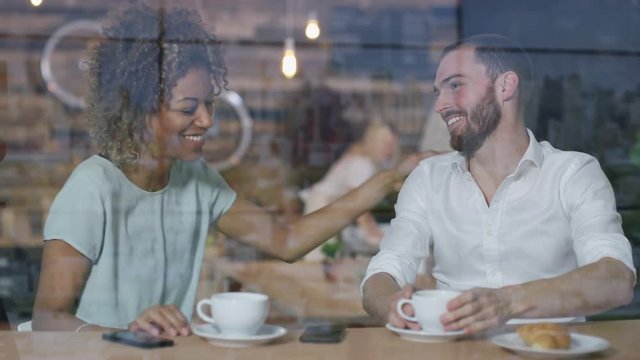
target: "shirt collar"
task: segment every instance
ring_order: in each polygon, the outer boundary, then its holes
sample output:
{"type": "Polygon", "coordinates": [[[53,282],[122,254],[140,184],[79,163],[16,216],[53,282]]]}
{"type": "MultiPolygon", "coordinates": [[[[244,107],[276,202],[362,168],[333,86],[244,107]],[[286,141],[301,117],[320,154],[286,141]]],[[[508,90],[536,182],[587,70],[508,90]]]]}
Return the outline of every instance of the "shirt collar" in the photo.
{"type": "Polygon", "coordinates": [[[544,153],[542,147],[535,137],[531,130],[527,129],[527,133],[529,137],[529,144],[527,149],[525,153],[517,166],[519,167],[526,162],[531,162],[536,166],[541,168],[544,161],[544,153]]]}
{"type": "MultiPolygon", "coordinates": [[[[516,167],[516,172],[524,165],[522,164],[530,163],[538,167],[541,167],[544,161],[544,154],[541,145],[539,144],[531,130],[527,129],[526,128],[529,139],[529,144],[523,156],[516,167]]],[[[460,152],[456,152],[455,155],[451,159],[450,167],[454,173],[462,174],[468,171],[467,160],[460,152]]]]}

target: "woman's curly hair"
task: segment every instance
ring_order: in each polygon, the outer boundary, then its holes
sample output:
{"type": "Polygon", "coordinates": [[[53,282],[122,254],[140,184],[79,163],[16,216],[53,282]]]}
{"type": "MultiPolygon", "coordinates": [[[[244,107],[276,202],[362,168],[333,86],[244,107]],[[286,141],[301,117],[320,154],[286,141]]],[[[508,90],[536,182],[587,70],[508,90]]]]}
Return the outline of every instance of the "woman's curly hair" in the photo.
{"type": "Polygon", "coordinates": [[[88,99],[88,111],[91,134],[102,154],[118,165],[130,164],[138,160],[145,147],[145,134],[148,130],[145,119],[147,115],[159,113],[160,105],[171,100],[171,91],[179,79],[194,67],[202,67],[210,73],[216,94],[227,87],[227,73],[218,39],[205,29],[200,18],[195,11],[183,9],[157,9],[141,4],[120,11],[112,16],[113,23],[102,30],[104,38],[90,53],[90,93],[88,99]]]}

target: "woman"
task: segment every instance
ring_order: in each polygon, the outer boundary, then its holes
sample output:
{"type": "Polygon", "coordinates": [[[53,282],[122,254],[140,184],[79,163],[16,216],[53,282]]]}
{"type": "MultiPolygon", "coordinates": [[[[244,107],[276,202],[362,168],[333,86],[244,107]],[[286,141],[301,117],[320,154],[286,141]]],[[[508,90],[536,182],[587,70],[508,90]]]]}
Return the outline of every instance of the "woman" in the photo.
{"type": "MultiPolygon", "coordinates": [[[[345,153],[332,165],[327,174],[310,188],[301,192],[301,196],[305,203],[305,213],[309,213],[323,207],[336,200],[348,192],[363,184],[378,172],[393,165],[397,152],[397,135],[395,131],[389,124],[377,120],[368,125],[361,139],[349,147],[345,153]]],[[[374,253],[383,235],[383,230],[378,225],[372,213],[368,211],[356,218],[357,228],[342,232],[350,243],[351,248],[368,249],[374,253]]],[[[313,260],[318,260],[322,258],[320,246],[308,254],[304,259],[313,260]]]]}
{"type": "Polygon", "coordinates": [[[94,49],[91,59],[91,90],[89,111],[91,132],[101,151],[83,162],[74,170],[52,205],[44,229],[45,242],[40,280],[33,315],[33,329],[86,331],[122,328],[172,336],[188,334],[206,237],[210,225],[228,236],[272,254],[285,261],[294,261],[331,236],[391,191],[396,191],[404,178],[417,162],[417,157],[405,162],[404,167],[381,173],[362,187],[323,209],[287,225],[279,223],[266,211],[236,196],[219,174],[201,160],[204,135],[213,124],[214,98],[227,84],[225,67],[217,39],[205,30],[198,16],[186,10],[160,11],[140,5],[115,14],[112,25],[104,30],[106,38],[94,49]]]}

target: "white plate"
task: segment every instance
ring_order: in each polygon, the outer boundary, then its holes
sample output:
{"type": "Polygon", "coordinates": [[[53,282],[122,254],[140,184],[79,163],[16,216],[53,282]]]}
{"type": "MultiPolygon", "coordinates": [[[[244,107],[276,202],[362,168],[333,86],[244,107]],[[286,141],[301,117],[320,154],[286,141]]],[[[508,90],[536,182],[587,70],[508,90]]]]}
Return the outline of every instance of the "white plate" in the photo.
{"type": "Polygon", "coordinates": [[[562,358],[577,357],[607,349],[610,345],[608,341],[603,338],[575,333],[571,333],[571,345],[569,349],[556,349],[552,350],[544,349],[538,349],[530,347],[524,343],[517,333],[513,332],[495,336],[490,340],[495,344],[503,348],[511,350],[524,355],[536,357],[562,358]]]}
{"type": "Polygon", "coordinates": [[[403,329],[398,328],[388,323],[386,324],[386,328],[393,332],[397,334],[402,338],[407,340],[421,342],[441,342],[452,341],[464,335],[463,331],[435,332],[431,331],[403,329]]]}
{"type": "Polygon", "coordinates": [[[192,327],[193,333],[208,340],[211,344],[226,347],[236,347],[234,348],[255,346],[267,343],[278,338],[283,336],[287,333],[286,329],[280,326],[272,325],[263,325],[255,335],[246,336],[230,335],[222,334],[216,326],[206,323],[208,324],[199,324],[192,327]]]}

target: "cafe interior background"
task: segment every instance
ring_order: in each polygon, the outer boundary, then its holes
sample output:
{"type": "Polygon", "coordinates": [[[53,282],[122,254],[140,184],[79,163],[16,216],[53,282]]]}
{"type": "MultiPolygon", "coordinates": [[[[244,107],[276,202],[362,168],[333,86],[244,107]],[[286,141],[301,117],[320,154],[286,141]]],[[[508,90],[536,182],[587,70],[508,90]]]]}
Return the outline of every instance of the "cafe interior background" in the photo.
{"type": "MultiPolygon", "coordinates": [[[[613,185],[626,234],[633,244],[636,269],[640,263],[640,0],[546,0],[528,1],[498,0],[188,0],[164,1],[168,4],[195,8],[222,42],[229,71],[229,92],[217,100],[217,125],[209,134],[204,158],[219,170],[238,193],[284,217],[296,217],[303,209],[297,193],[319,179],[372,119],[382,118],[396,125],[402,155],[423,149],[446,149],[448,136],[439,117],[432,112],[433,99],[432,81],[442,46],[463,37],[479,33],[498,33],[514,38],[531,54],[539,85],[527,115],[527,124],[539,139],[548,140],[560,149],[585,151],[598,159],[613,185]],[[296,69],[291,66],[291,55],[296,59],[296,69]],[[314,39],[314,23],[320,34],[314,39]]],[[[53,198],[75,166],[95,152],[87,130],[84,106],[84,52],[98,33],[96,26],[111,10],[130,2],[118,0],[1,0],[0,5],[0,141],[6,145],[6,156],[0,164],[0,297],[13,325],[30,317],[39,272],[43,224],[53,198]]],[[[238,262],[268,258],[256,251],[211,232],[208,253],[238,262]]],[[[640,318],[640,289],[630,305],[593,318],[640,318]]],[[[393,217],[393,196],[375,207],[374,214],[381,223],[393,217]]]]}

